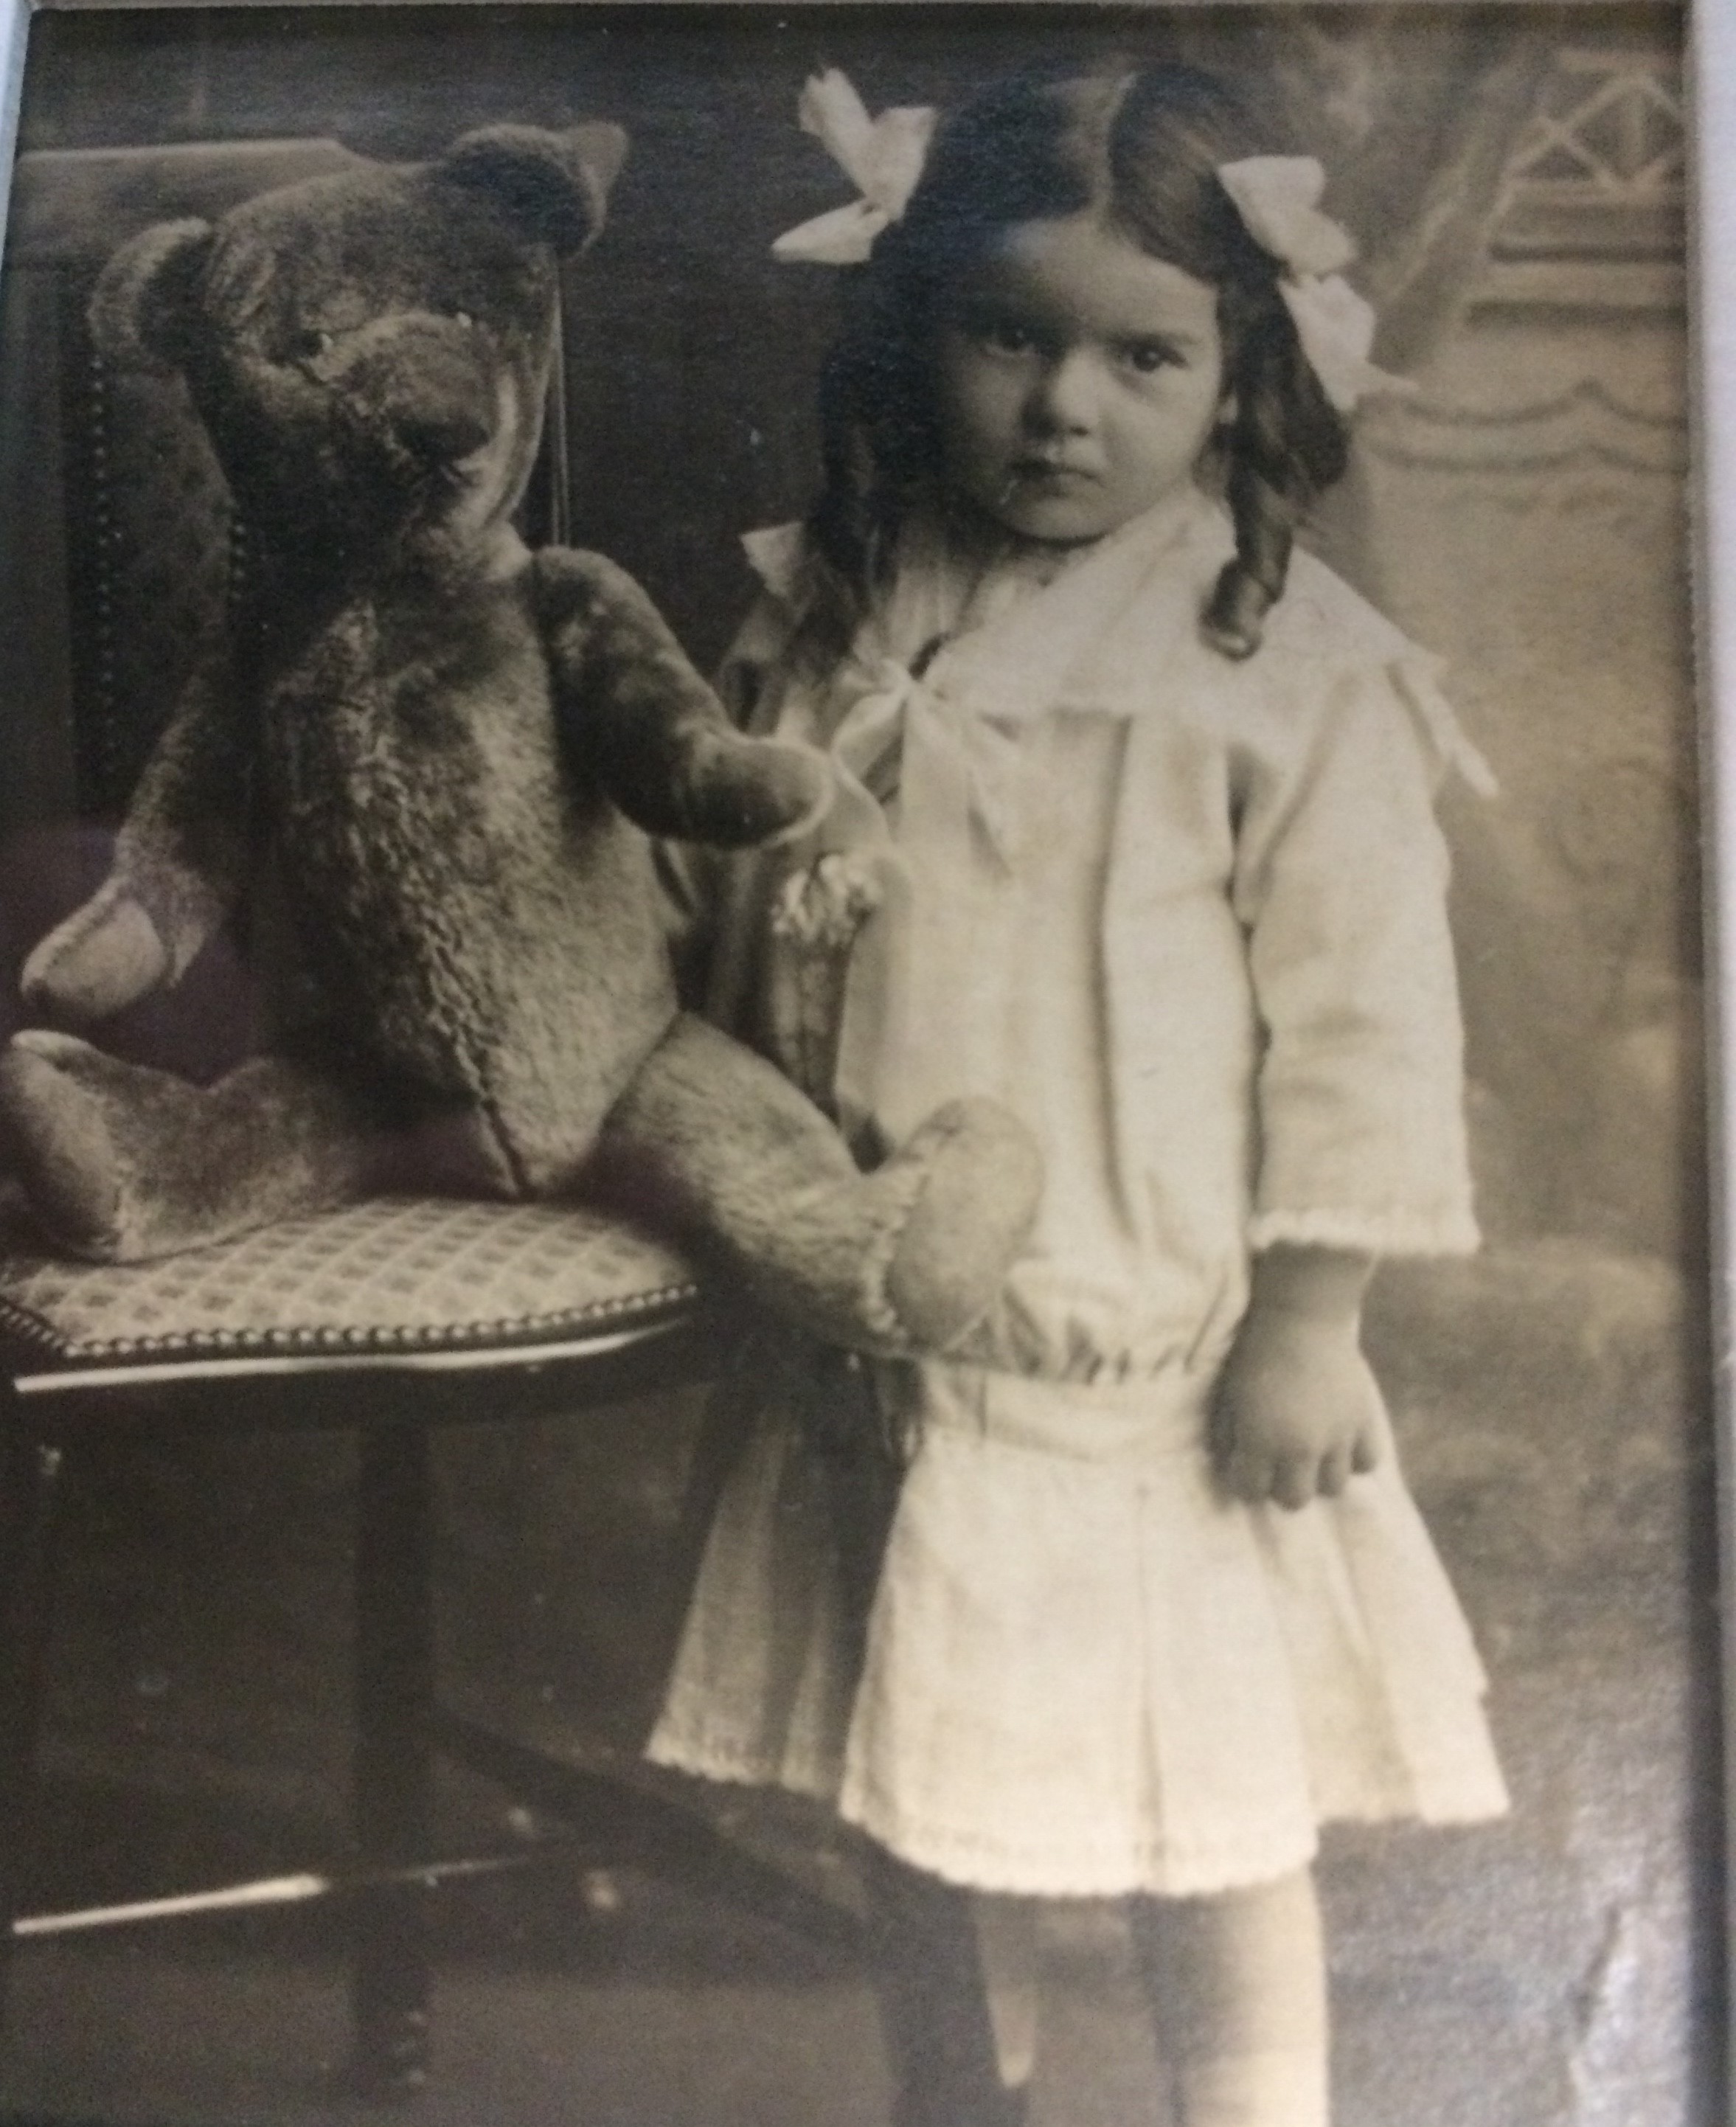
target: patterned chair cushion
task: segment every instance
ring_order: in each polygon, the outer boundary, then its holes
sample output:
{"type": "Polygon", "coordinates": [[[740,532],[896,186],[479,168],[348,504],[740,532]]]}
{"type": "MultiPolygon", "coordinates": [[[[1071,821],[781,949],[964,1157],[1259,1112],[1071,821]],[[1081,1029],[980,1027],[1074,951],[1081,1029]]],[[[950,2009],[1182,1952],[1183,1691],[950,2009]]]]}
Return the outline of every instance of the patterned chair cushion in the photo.
{"type": "Polygon", "coordinates": [[[0,1203],[0,1335],[57,1365],[99,1364],[196,1356],[409,1352],[530,1343],[649,1324],[687,1310],[698,1297],[693,1269],[677,1252],[611,1217],[579,1206],[546,1204],[512,1205],[421,1197],[383,1197],[337,1211],[279,1223],[230,1242],[125,1267],[78,1264],[49,1256],[16,1201],[0,1203]]]}

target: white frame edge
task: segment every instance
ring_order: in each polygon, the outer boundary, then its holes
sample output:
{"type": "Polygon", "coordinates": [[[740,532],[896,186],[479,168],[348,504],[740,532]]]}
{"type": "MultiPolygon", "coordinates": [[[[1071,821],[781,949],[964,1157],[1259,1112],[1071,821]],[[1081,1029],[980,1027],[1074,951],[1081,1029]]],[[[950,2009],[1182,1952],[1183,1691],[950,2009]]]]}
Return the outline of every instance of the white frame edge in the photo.
{"type": "Polygon", "coordinates": [[[26,44],[31,7],[30,0],[0,0],[0,235],[5,230],[13,165],[15,160],[22,94],[26,44]]]}
{"type": "MultiPolygon", "coordinates": [[[[1713,1299],[1719,1418],[1721,1612],[1723,1618],[1727,1826],[1736,1840],[1736,1623],[1727,1608],[1736,1585],[1736,1375],[1731,1352],[1736,1328],[1736,0],[1689,0],[1696,137],[1691,248],[1697,437],[1696,606],[1702,710],[1703,803],[1715,1266],[1713,1299]]],[[[17,139],[32,0],[0,0],[0,234],[3,234],[17,139]]],[[[1736,1869],[1727,1874],[1725,1900],[1732,1970],[1736,1970],[1736,1869]]],[[[1731,2076],[1729,2120],[1736,2126],[1736,2075],[1731,2076]]]]}
{"type": "MultiPolygon", "coordinates": [[[[1690,18],[1695,143],[1690,244],[1696,443],[1695,599],[1702,724],[1702,848],[1705,866],[1715,1289],[1712,1304],[1717,1405],[1726,1828],[1736,1831],[1736,1624],[1728,1607],[1736,1581],[1736,1376],[1732,1374],[1732,1341],[1736,1326],[1736,9],[1725,0],[1696,0],[1690,18]]],[[[1736,1969],[1736,1878],[1726,1873],[1726,1945],[1736,1969]]],[[[1729,2118],[1736,2124],[1736,2086],[1729,2090],[1729,2118]]]]}

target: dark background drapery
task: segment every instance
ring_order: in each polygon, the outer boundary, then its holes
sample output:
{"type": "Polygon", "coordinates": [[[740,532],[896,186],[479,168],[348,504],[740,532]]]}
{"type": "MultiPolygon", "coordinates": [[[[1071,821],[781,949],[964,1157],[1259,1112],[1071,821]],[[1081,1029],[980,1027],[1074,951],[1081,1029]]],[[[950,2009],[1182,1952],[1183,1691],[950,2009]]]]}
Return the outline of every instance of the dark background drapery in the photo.
{"type": "Polygon", "coordinates": [[[774,267],[768,245],[783,226],[849,197],[849,183],[794,123],[800,83],[817,64],[842,64],[875,110],[893,102],[948,102],[993,73],[1068,59],[1185,58],[1242,80],[1331,173],[1327,203],[1359,235],[1365,255],[1357,276],[1384,313],[1379,358],[1412,367],[1451,321],[1473,270],[1510,148],[1559,42],[1557,8],[1271,7],[1004,11],[943,5],[782,17],[756,9],[458,8],[335,12],[310,39],[291,10],[140,12],[123,22],[49,14],[34,29],[23,144],[54,148],[329,132],[358,152],[409,159],[436,150],[462,128],[503,118],[558,126],[600,113],[627,124],[635,144],[605,244],[575,277],[575,475],[579,533],[637,568],[702,660],[716,656],[738,611],[745,582],[731,551],[736,532],[799,511],[811,478],[811,380],[831,325],[831,291],[824,271],[774,267]],[[588,334],[582,322],[593,284],[606,323],[588,334]]]}

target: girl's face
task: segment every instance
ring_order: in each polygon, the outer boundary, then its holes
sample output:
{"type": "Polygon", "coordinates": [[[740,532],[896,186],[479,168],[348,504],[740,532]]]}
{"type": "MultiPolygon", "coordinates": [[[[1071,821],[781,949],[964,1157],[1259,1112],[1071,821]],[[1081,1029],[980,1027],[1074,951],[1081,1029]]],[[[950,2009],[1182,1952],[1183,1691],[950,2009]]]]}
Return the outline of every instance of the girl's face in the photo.
{"type": "Polygon", "coordinates": [[[938,386],[943,467],[952,489],[1008,532],[1046,543],[1095,540],[1188,487],[1224,404],[1223,360],[1215,287],[1142,250],[1089,213],[1015,225],[944,312],[939,329],[938,386]]]}

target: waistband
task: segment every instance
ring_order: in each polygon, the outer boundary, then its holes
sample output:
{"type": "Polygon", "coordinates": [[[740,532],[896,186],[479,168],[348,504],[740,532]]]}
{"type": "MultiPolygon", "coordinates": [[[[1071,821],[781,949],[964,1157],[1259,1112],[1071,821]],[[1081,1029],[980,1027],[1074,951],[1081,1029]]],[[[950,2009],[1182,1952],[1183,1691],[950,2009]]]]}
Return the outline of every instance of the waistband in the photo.
{"type": "Polygon", "coordinates": [[[1019,1375],[934,1359],[886,1371],[881,1394],[890,1398],[890,1414],[919,1438],[937,1433],[1090,1461],[1137,1463],[1166,1455],[1197,1452],[1203,1440],[1214,1375],[1177,1366],[1151,1376],[1089,1383],[1019,1375]]]}

